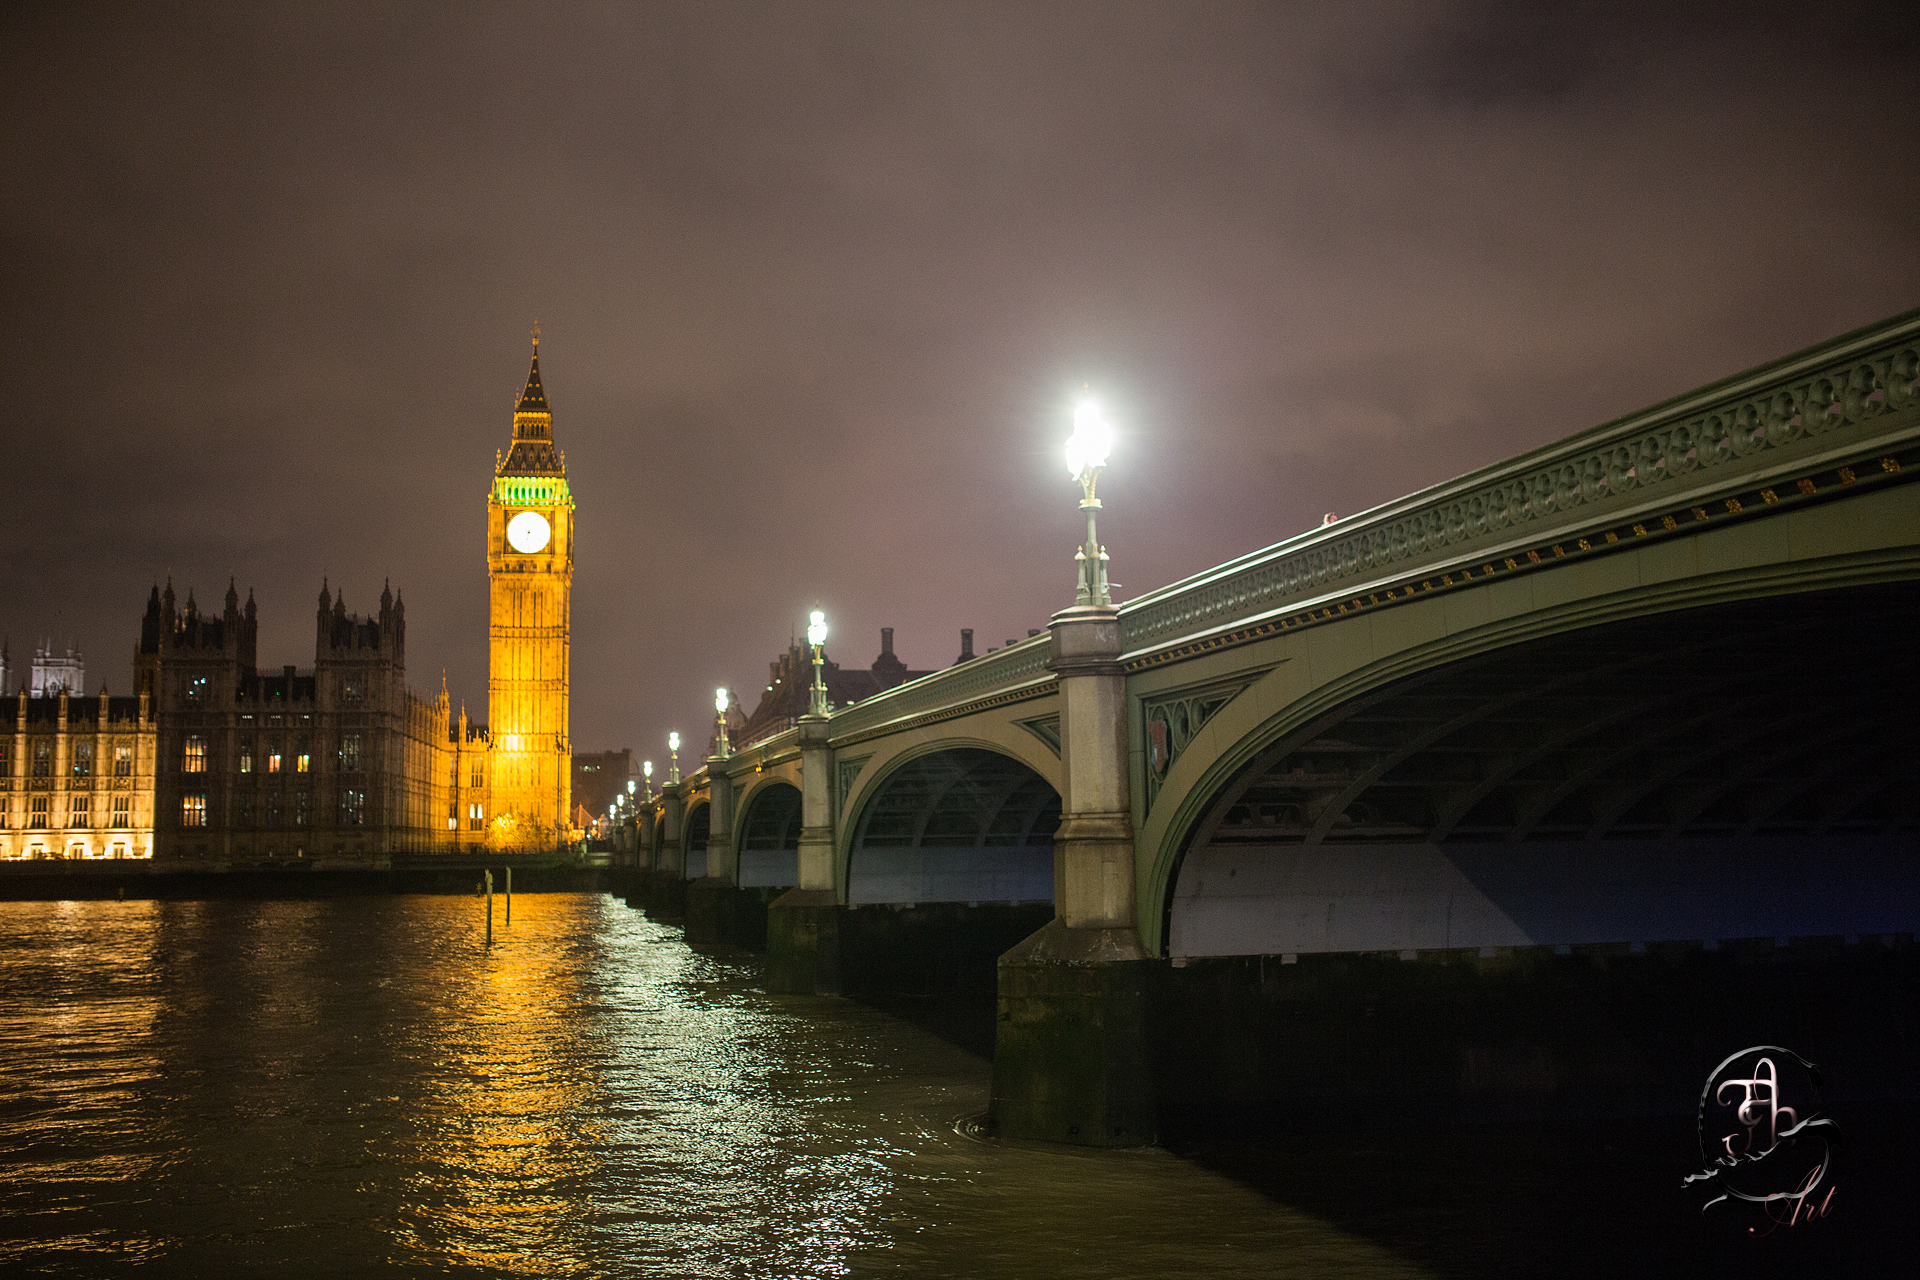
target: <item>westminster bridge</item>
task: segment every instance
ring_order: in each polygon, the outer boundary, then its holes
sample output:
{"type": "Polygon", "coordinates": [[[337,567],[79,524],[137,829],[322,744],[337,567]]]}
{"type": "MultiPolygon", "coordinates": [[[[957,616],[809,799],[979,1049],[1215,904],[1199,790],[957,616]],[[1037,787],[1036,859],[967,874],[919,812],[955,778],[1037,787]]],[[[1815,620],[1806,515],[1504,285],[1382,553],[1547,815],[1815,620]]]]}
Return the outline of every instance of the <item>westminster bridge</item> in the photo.
{"type": "Polygon", "coordinates": [[[1913,1035],[1911,938],[1920,912],[1920,747],[1915,747],[1920,548],[1920,310],[1263,549],[1125,603],[1063,609],[1045,633],[729,750],[663,791],[639,824],[636,901],[685,923],[690,941],[765,941],[770,987],[795,993],[857,990],[919,920],[935,954],[973,932],[1000,953],[992,1123],[1003,1133],[1107,1145],[1149,1141],[1176,1115],[1379,1113],[1390,1097],[1417,1114],[1493,1117],[1581,1105],[1653,1107],[1739,1044],[1802,1036],[1913,1035]],[[1776,993],[1788,987],[1827,1011],[1783,1013],[1776,993]],[[1872,1010],[1891,991],[1895,1017],[1872,1010]]]}

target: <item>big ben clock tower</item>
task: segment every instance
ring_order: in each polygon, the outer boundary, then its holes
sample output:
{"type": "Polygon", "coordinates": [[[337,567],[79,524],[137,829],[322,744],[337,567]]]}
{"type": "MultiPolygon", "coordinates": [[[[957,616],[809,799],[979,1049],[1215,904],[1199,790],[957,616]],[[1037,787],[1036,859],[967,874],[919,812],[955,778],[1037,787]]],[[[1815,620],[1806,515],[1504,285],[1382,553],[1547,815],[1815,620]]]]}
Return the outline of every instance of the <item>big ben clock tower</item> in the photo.
{"type": "Polygon", "coordinates": [[[506,848],[549,848],[566,837],[570,824],[569,632],[574,510],[561,454],[554,448],[551,415],[540,378],[536,327],[530,373],[515,408],[512,448],[498,461],[488,504],[488,559],[490,586],[489,770],[489,845],[506,848]]]}

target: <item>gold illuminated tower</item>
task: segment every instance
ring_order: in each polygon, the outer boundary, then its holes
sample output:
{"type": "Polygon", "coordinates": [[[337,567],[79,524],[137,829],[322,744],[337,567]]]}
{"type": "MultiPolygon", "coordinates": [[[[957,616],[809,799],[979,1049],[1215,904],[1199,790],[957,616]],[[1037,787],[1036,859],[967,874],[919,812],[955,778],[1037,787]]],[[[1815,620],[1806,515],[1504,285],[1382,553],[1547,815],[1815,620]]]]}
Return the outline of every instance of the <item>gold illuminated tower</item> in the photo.
{"type": "Polygon", "coordinates": [[[570,821],[569,631],[574,507],[565,474],[564,457],[554,448],[551,415],[540,378],[536,327],[530,373],[515,408],[513,446],[498,462],[488,505],[488,559],[490,584],[489,773],[489,845],[506,848],[549,848],[567,837],[570,821]]]}

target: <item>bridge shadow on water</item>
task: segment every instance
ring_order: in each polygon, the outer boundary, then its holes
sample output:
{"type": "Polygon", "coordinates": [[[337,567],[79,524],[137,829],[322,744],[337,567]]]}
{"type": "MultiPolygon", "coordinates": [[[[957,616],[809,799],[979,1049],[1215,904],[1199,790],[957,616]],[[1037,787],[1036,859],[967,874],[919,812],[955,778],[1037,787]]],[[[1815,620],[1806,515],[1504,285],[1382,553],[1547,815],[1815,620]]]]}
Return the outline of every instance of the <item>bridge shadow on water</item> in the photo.
{"type": "Polygon", "coordinates": [[[1914,1209],[1920,1194],[1913,1153],[1920,1148],[1920,1103],[1838,1103],[1830,1109],[1844,1136],[1832,1170],[1828,1216],[1777,1228],[1763,1238],[1748,1233],[1753,1216],[1700,1211],[1705,1197],[1682,1182],[1701,1167],[1692,1115],[1202,1140],[1174,1148],[1183,1157],[1391,1249],[1440,1276],[1856,1276],[1909,1274],[1920,1245],[1914,1209]]]}

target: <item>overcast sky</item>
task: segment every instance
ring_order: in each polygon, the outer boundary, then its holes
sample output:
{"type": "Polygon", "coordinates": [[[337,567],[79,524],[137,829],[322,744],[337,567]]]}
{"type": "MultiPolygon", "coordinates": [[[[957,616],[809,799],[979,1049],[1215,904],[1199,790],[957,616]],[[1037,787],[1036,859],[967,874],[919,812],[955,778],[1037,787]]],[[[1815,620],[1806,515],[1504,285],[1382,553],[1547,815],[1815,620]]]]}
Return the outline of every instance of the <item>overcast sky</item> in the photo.
{"type": "Polygon", "coordinates": [[[703,744],[715,684],[756,694],[815,599],[829,611],[835,660],[864,667],[889,624],[909,665],[948,665],[967,626],[984,651],[1071,604],[1078,495],[1060,459],[1072,391],[1092,387],[1119,424],[1101,528],[1124,599],[1257,547],[1920,304],[1920,44],[1906,6],[1186,4],[1058,4],[6,7],[0,103],[0,330],[15,371],[0,483],[0,623],[19,667],[39,637],[83,646],[90,683],[125,691],[147,589],[166,575],[216,609],[231,574],[259,599],[262,665],[311,664],[313,604],[324,574],[363,612],[390,577],[409,605],[408,680],[485,712],[485,497],[539,320],[545,384],[579,509],[572,666],[574,746],[661,757],[670,727],[703,744]]]}

